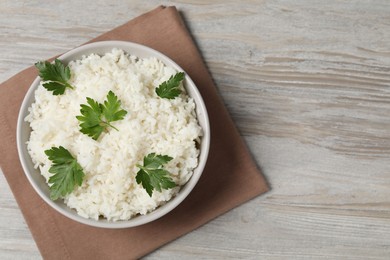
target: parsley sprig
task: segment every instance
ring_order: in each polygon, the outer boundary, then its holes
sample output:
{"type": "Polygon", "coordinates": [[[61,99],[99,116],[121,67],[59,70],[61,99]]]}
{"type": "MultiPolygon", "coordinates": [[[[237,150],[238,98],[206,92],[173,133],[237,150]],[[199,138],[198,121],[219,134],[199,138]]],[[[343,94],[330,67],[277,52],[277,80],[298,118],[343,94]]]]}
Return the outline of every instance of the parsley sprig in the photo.
{"type": "Polygon", "coordinates": [[[143,188],[146,190],[150,197],[152,196],[154,190],[161,192],[161,189],[169,189],[175,187],[176,183],[172,179],[169,172],[161,167],[165,164],[173,159],[173,158],[166,155],[158,155],[155,153],[151,153],[144,157],[143,161],[143,165],[137,164],[137,167],[141,169],[137,173],[136,177],[136,181],[138,184],[142,184],[143,188]]]}
{"type": "Polygon", "coordinates": [[[76,159],[72,156],[68,150],[61,146],[57,147],[53,147],[50,149],[45,151],[45,153],[52,162],[52,166],[50,167],[49,172],[53,174],[48,181],[51,184],[50,189],[50,197],[52,200],[56,200],[61,197],[63,197],[73,191],[76,185],[81,186],[83,179],[85,175],[82,168],[78,163],[76,159]]]}
{"type": "Polygon", "coordinates": [[[95,140],[97,140],[103,131],[110,127],[118,131],[116,127],[111,124],[111,122],[122,120],[127,113],[128,112],[120,108],[121,102],[113,92],[109,91],[107,95],[107,100],[105,100],[103,104],[101,104],[91,98],[87,97],[87,101],[88,105],[81,104],[81,110],[80,108],[81,116],[75,116],[80,122],[81,132],[91,137],[95,140]]]}
{"type": "Polygon", "coordinates": [[[176,74],[171,76],[168,80],[160,84],[158,88],[155,89],[157,95],[162,98],[173,99],[178,96],[179,96],[181,92],[180,85],[181,81],[183,81],[185,75],[184,72],[180,72],[176,74]]]}
{"type": "Polygon", "coordinates": [[[64,65],[59,59],[55,59],[54,64],[47,61],[42,61],[35,63],[35,67],[39,70],[39,75],[44,82],[42,85],[49,91],[53,91],[53,95],[60,95],[64,94],[66,88],[74,89],[74,87],[68,83],[71,77],[71,73],[69,67],[64,65]]]}

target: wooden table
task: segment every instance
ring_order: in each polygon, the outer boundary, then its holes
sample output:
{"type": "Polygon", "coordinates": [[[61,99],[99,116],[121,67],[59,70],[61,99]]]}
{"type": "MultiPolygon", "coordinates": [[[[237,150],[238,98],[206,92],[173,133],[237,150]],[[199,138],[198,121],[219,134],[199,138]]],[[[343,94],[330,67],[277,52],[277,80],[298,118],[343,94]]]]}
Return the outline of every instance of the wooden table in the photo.
{"type": "MultiPolygon", "coordinates": [[[[271,191],[235,209],[149,255],[146,259],[224,259],[228,258],[275,259],[390,259],[390,2],[386,0],[374,1],[186,1],[173,2],[181,12],[202,54],[226,105],[257,162],[270,183],[271,191]]],[[[159,5],[160,1],[121,1],[99,0],[75,1],[27,1],[1,0],[0,5],[0,82],[37,61],[68,50],[159,5]]],[[[39,259],[40,255],[4,177],[0,173],[0,259],[39,259]]]]}

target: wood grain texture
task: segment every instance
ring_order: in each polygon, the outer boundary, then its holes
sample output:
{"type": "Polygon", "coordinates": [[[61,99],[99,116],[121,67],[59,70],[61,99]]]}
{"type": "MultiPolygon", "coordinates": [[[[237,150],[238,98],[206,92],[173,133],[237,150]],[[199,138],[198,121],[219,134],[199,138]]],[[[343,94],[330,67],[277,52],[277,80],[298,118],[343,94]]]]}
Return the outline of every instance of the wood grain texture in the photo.
{"type": "MultiPolygon", "coordinates": [[[[146,259],[332,259],[389,259],[390,255],[390,9],[390,2],[386,0],[370,1],[203,1],[168,1],[163,4],[177,6],[200,49],[224,101],[254,157],[269,181],[272,191],[233,210],[147,256],[146,259]]],[[[157,1],[114,1],[103,0],[71,1],[21,1],[1,0],[0,5],[0,82],[37,61],[68,50],[161,4],[157,1]]],[[[0,174],[0,259],[39,259],[40,255],[4,178],[0,174]]]]}

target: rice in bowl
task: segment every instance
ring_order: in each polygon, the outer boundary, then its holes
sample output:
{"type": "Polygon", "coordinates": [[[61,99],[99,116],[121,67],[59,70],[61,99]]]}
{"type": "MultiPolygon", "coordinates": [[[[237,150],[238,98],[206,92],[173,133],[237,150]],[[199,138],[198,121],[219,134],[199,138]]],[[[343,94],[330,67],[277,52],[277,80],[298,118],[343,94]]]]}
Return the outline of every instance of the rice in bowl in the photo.
{"type": "Polygon", "coordinates": [[[110,221],[127,220],[139,214],[144,215],[170,200],[190,178],[198,163],[199,150],[197,145],[203,132],[196,117],[194,100],[185,93],[185,88],[179,97],[169,100],[158,97],[155,92],[155,88],[175,74],[176,70],[164,64],[156,58],[140,58],[130,55],[119,49],[114,49],[103,56],[92,54],[68,63],[73,75],[70,82],[76,89],[66,90],[64,95],[54,96],[40,84],[35,92],[35,101],[29,109],[29,113],[25,120],[29,123],[32,129],[27,148],[35,167],[38,168],[47,181],[51,174],[48,170],[52,164],[44,152],[54,146],[64,146],[74,155],[86,174],[82,185],[64,198],[66,205],[76,210],[79,215],[96,220],[103,217],[110,221]],[[80,114],[80,104],[86,103],[86,96],[102,103],[109,91],[113,91],[120,100],[124,109],[128,112],[123,120],[115,122],[115,126],[120,131],[109,131],[102,134],[97,142],[88,136],[80,132],[79,122],[75,117],[80,114]],[[142,162],[143,157],[150,153],[165,154],[174,158],[164,168],[171,173],[172,178],[178,186],[161,192],[154,191],[151,198],[142,186],[136,183],[135,177],[138,170],[136,165],[142,162]]]}

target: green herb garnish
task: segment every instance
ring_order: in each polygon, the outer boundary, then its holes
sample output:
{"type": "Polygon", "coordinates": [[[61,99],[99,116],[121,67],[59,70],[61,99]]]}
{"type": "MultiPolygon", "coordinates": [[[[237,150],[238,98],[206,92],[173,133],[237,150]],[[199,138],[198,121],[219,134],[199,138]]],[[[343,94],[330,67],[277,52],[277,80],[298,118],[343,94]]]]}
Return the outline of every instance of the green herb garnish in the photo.
{"type": "Polygon", "coordinates": [[[71,77],[71,73],[69,67],[64,65],[59,59],[55,59],[54,65],[47,61],[42,61],[35,63],[35,67],[39,70],[39,75],[43,81],[46,81],[41,85],[49,91],[53,91],[53,95],[59,95],[64,94],[66,88],[74,89],[68,82],[71,77]]]}
{"type": "Polygon", "coordinates": [[[50,187],[50,197],[53,201],[70,193],[74,190],[75,185],[81,186],[83,179],[85,175],[82,168],[78,163],[76,159],[72,156],[68,150],[61,146],[59,147],[53,147],[49,150],[46,150],[45,153],[52,162],[53,163],[49,170],[49,172],[54,174],[49,178],[49,184],[53,184],[50,187]]]}
{"type": "Polygon", "coordinates": [[[168,80],[160,84],[158,88],[155,90],[158,96],[162,98],[173,99],[178,96],[179,96],[181,92],[180,85],[181,81],[183,80],[185,75],[183,72],[180,72],[176,74],[171,76],[168,80]]]}
{"type": "Polygon", "coordinates": [[[103,131],[110,127],[118,131],[119,130],[110,123],[115,121],[122,120],[127,113],[128,112],[120,108],[121,102],[113,92],[109,91],[107,95],[107,100],[102,104],[99,103],[91,98],[87,97],[87,101],[88,105],[82,104],[80,111],[82,115],[76,117],[80,122],[81,132],[91,137],[95,140],[97,140],[103,131]]]}
{"type": "Polygon", "coordinates": [[[142,183],[143,188],[146,190],[150,197],[151,197],[154,189],[160,192],[162,188],[165,189],[169,189],[175,187],[176,183],[172,179],[169,172],[161,167],[174,158],[164,155],[156,155],[155,153],[151,153],[144,157],[143,162],[144,166],[137,164],[137,167],[141,169],[137,173],[136,177],[136,181],[138,184],[142,183]]]}

